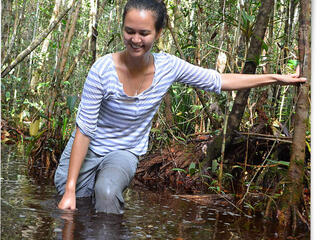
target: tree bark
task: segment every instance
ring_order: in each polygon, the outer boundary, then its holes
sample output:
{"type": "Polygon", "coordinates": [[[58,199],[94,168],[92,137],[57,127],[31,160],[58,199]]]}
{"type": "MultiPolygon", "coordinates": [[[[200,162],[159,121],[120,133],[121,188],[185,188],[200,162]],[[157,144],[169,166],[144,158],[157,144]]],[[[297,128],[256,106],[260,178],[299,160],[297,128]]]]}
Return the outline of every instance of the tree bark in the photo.
{"type": "Polygon", "coordinates": [[[75,28],[79,14],[81,6],[81,1],[78,1],[76,7],[75,11],[72,17],[70,15],[71,19],[71,22],[70,27],[68,32],[66,41],[63,48],[61,50],[61,58],[59,59],[59,63],[56,70],[56,87],[60,87],[60,85],[65,68],[66,67],[67,59],[72,40],[75,32],[75,28]]]}
{"type": "MultiPolygon", "coordinates": [[[[32,91],[35,91],[36,89],[37,84],[40,82],[41,74],[43,71],[45,63],[47,60],[49,54],[48,53],[48,49],[51,38],[51,31],[46,38],[43,43],[39,57],[39,65],[37,69],[35,69],[34,74],[33,72],[32,77],[30,85],[32,91]]],[[[50,20],[49,25],[53,22],[56,21],[59,13],[59,9],[61,4],[61,0],[56,0],[52,15],[50,20]]]]}
{"type": "Polygon", "coordinates": [[[13,15],[12,10],[12,8],[13,0],[6,0],[2,2],[1,7],[1,17],[2,15],[1,24],[1,47],[2,47],[1,52],[1,59],[3,59],[4,58],[5,50],[8,44],[9,35],[10,29],[11,16],[13,15]]]}
{"type": "MultiPolygon", "coordinates": [[[[176,35],[174,32],[172,27],[170,21],[168,21],[168,27],[173,39],[179,53],[181,58],[185,60],[187,60],[181,48],[176,35]]],[[[208,118],[210,119],[211,123],[217,122],[213,119],[213,118],[211,114],[209,112],[206,106],[206,102],[200,90],[194,88],[198,97],[204,108],[204,110],[208,118]]]]}
{"type": "Polygon", "coordinates": [[[293,235],[294,234],[297,226],[296,217],[297,219],[297,212],[302,199],[303,181],[305,157],[305,149],[306,133],[309,115],[310,106],[309,101],[309,96],[311,73],[311,39],[310,41],[311,33],[311,15],[310,0],[300,0],[300,13],[299,20],[300,24],[299,29],[299,58],[301,65],[301,75],[308,79],[308,83],[300,86],[296,108],[296,113],[295,117],[293,141],[291,148],[290,165],[288,172],[286,189],[281,200],[281,209],[278,214],[280,224],[288,231],[292,230],[293,235]]]}
{"type": "Polygon", "coordinates": [[[91,6],[90,13],[90,20],[89,33],[91,37],[91,39],[89,43],[89,49],[91,52],[92,59],[91,61],[92,65],[95,61],[96,59],[96,45],[98,32],[97,31],[97,11],[99,3],[99,1],[97,0],[90,0],[90,8],[91,6]]]}
{"type": "MultiPolygon", "coordinates": [[[[268,26],[269,16],[272,10],[274,4],[274,0],[266,0],[261,2],[261,5],[257,16],[255,25],[250,42],[250,46],[248,50],[246,62],[242,71],[242,73],[247,74],[254,74],[261,54],[262,39],[264,39],[265,34],[267,26],[268,26]]],[[[240,90],[238,91],[233,105],[232,110],[228,118],[227,129],[225,142],[226,150],[228,147],[232,142],[236,130],[238,130],[241,122],[242,118],[247,102],[250,91],[250,89],[246,89],[244,90],[240,90]]],[[[208,144],[207,154],[208,154],[207,158],[210,160],[216,159],[221,153],[221,145],[223,141],[223,137],[222,135],[210,144],[208,144]]]]}
{"type": "MultiPolygon", "coordinates": [[[[69,80],[76,66],[86,50],[89,42],[91,38],[90,32],[82,42],[80,50],[78,54],[74,60],[69,68],[67,73],[65,77],[63,79],[64,82],[69,80]]],[[[104,1],[98,13],[96,21],[98,23],[99,20],[103,12],[103,10],[108,1],[106,1],[108,0],[104,1]]]]}
{"type": "MultiPolygon", "coordinates": [[[[275,0],[267,0],[261,2],[261,4],[251,39],[250,44],[248,51],[246,62],[242,73],[247,74],[254,74],[256,70],[261,53],[262,39],[264,39],[265,34],[268,24],[270,12],[272,12],[273,5],[275,0]]],[[[227,135],[233,136],[235,130],[238,130],[241,122],[242,118],[246,105],[250,91],[250,89],[246,89],[238,91],[235,100],[232,110],[229,117],[227,135]]]]}
{"type": "Polygon", "coordinates": [[[22,61],[23,61],[25,57],[26,57],[37,47],[45,40],[48,35],[56,26],[68,12],[72,7],[77,0],[73,0],[71,4],[58,16],[57,20],[51,23],[45,31],[38,36],[35,40],[31,42],[31,44],[16,57],[2,72],[1,75],[2,78],[6,76],[14,67],[22,61]]]}
{"type": "Polygon", "coordinates": [[[3,59],[3,60],[2,64],[6,64],[9,60],[11,55],[12,50],[16,41],[15,41],[18,31],[19,26],[24,12],[25,10],[25,5],[26,1],[24,0],[23,5],[21,11],[18,11],[17,9],[16,13],[14,25],[13,31],[10,42],[8,48],[6,45],[5,50],[6,50],[5,55],[3,59]]]}
{"type": "Polygon", "coordinates": [[[62,57],[58,60],[59,62],[57,66],[52,84],[52,91],[51,98],[49,98],[48,107],[48,116],[50,120],[50,118],[53,112],[54,105],[56,100],[59,95],[59,89],[61,92],[61,86],[60,86],[62,81],[64,72],[66,65],[69,51],[73,37],[75,32],[75,28],[79,14],[79,13],[81,6],[81,1],[78,1],[73,16],[69,16],[72,18],[70,25],[69,31],[67,35],[66,43],[64,44],[64,48],[61,49],[61,56],[60,54],[58,55],[62,57]]]}

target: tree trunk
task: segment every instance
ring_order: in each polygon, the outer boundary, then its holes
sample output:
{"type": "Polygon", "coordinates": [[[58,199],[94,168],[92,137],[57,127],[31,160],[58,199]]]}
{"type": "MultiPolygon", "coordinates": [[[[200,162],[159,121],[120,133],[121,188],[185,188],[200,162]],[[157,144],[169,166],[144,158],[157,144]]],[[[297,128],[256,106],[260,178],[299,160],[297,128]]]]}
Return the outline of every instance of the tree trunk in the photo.
{"type": "Polygon", "coordinates": [[[91,37],[91,41],[89,43],[89,50],[91,51],[91,55],[92,59],[91,61],[92,65],[95,61],[96,59],[96,51],[97,33],[98,35],[97,28],[97,11],[99,3],[99,1],[97,0],[90,0],[90,20],[89,33],[91,37]]]}
{"type": "MultiPolygon", "coordinates": [[[[247,59],[242,73],[247,74],[254,74],[261,54],[262,39],[264,39],[265,34],[268,24],[270,12],[272,12],[273,5],[275,0],[265,0],[267,1],[262,1],[257,18],[251,39],[250,46],[248,50],[247,59]]],[[[250,91],[250,89],[246,89],[238,91],[235,100],[232,110],[229,117],[227,135],[233,136],[235,130],[238,130],[241,122],[242,118],[246,105],[250,91]]]]}
{"type": "MultiPolygon", "coordinates": [[[[261,6],[258,13],[254,29],[252,35],[245,65],[242,73],[247,74],[254,74],[261,54],[262,39],[264,39],[265,32],[268,25],[269,16],[272,10],[274,4],[274,0],[266,0],[261,2],[261,6]]],[[[228,119],[226,137],[225,144],[227,149],[230,144],[234,136],[234,131],[238,130],[241,122],[242,118],[247,102],[250,91],[250,89],[246,89],[244,90],[239,90],[234,101],[233,107],[228,119]]],[[[222,140],[223,136],[221,135],[219,139],[208,145],[208,159],[215,159],[219,156],[221,152],[221,148],[222,140]]]]}
{"type": "Polygon", "coordinates": [[[9,61],[13,47],[14,47],[15,41],[18,31],[19,26],[24,12],[25,10],[25,5],[26,1],[24,0],[23,5],[21,11],[16,10],[16,14],[15,19],[13,31],[10,42],[8,47],[5,47],[6,51],[2,64],[6,64],[9,61]]]}
{"type": "Polygon", "coordinates": [[[71,48],[71,43],[75,32],[75,28],[79,14],[81,6],[81,1],[78,1],[76,7],[74,14],[71,17],[70,15],[71,21],[70,27],[68,32],[66,41],[63,48],[61,50],[61,58],[58,60],[59,62],[56,73],[57,73],[56,78],[56,87],[60,87],[61,80],[65,69],[69,52],[70,46],[71,48]]]}
{"type": "Polygon", "coordinates": [[[229,55],[229,63],[231,71],[234,72],[238,73],[238,57],[239,57],[237,53],[238,51],[236,50],[240,48],[241,30],[241,20],[242,22],[241,16],[241,12],[242,6],[239,2],[239,11],[237,11],[237,26],[235,30],[234,37],[232,43],[231,58],[229,55]]]}
{"type": "Polygon", "coordinates": [[[38,46],[43,42],[48,35],[56,26],[61,20],[68,12],[72,7],[76,1],[77,0],[73,0],[71,4],[59,15],[56,21],[52,22],[44,32],[38,36],[35,40],[31,42],[31,44],[16,57],[2,72],[1,75],[2,78],[6,76],[14,67],[22,61],[23,61],[25,57],[26,57],[38,46]]]}
{"type": "MultiPolygon", "coordinates": [[[[47,37],[44,41],[42,46],[41,51],[39,55],[39,64],[38,68],[34,70],[34,74],[32,74],[32,77],[30,86],[32,91],[36,91],[36,87],[39,82],[41,82],[40,78],[44,68],[45,63],[47,60],[49,54],[48,53],[48,49],[51,38],[51,33],[49,33],[47,37]]],[[[53,22],[56,21],[59,13],[59,9],[61,4],[61,0],[56,0],[51,19],[49,25],[53,22]]]]}
{"type": "MultiPolygon", "coordinates": [[[[65,77],[63,78],[63,82],[68,81],[72,74],[76,66],[81,58],[88,47],[87,48],[90,39],[91,37],[90,32],[82,43],[80,50],[78,54],[74,60],[69,68],[67,73],[65,77]]],[[[98,23],[99,20],[103,12],[103,10],[108,1],[106,0],[102,5],[98,13],[96,21],[98,23]]]]}
{"type": "Polygon", "coordinates": [[[6,47],[7,48],[10,30],[11,20],[11,16],[13,15],[12,10],[12,6],[13,0],[4,0],[6,1],[2,1],[1,8],[1,17],[2,15],[1,22],[1,48],[2,46],[1,53],[1,59],[5,58],[4,57],[6,47]]]}
{"type": "Polygon", "coordinates": [[[302,198],[303,182],[305,158],[305,146],[307,125],[309,120],[309,113],[310,105],[308,100],[309,96],[311,73],[311,48],[310,50],[311,42],[310,38],[311,36],[311,17],[310,0],[300,0],[300,13],[299,20],[300,24],[299,29],[299,59],[301,63],[301,75],[307,78],[309,82],[301,86],[300,86],[296,108],[296,112],[294,126],[293,142],[291,147],[290,164],[287,178],[288,182],[283,196],[281,200],[281,208],[278,214],[280,224],[288,231],[292,230],[293,235],[294,234],[297,226],[296,220],[298,215],[297,214],[302,198]]]}
{"type": "MultiPolygon", "coordinates": [[[[32,34],[32,43],[35,40],[37,33],[39,21],[40,4],[40,0],[37,0],[36,7],[36,13],[34,19],[33,29],[32,34]]],[[[29,60],[28,78],[28,79],[32,79],[31,78],[33,67],[33,56],[34,52],[33,51],[30,53],[29,60]]]]}
{"type": "Polygon", "coordinates": [[[69,51],[73,37],[75,32],[75,28],[79,14],[80,9],[81,5],[81,1],[78,1],[76,7],[74,14],[70,16],[72,20],[71,21],[69,31],[67,35],[66,43],[64,44],[64,48],[61,49],[61,54],[58,55],[62,57],[61,58],[57,60],[59,61],[57,66],[52,84],[52,91],[51,98],[49,98],[48,106],[48,110],[47,111],[49,119],[50,119],[52,115],[55,102],[61,91],[61,83],[66,65],[69,51]]]}
{"type": "MultiPolygon", "coordinates": [[[[168,28],[171,34],[175,44],[179,53],[181,58],[185,60],[187,60],[181,48],[176,35],[171,25],[170,21],[168,21],[168,28]]],[[[205,112],[208,118],[210,119],[211,123],[217,122],[213,119],[213,118],[211,114],[209,112],[206,106],[206,102],[203,95],[200,90],[199,91],[196,87],[194,90],[195,90],[198,97],[203,106],[205,112]]]]}

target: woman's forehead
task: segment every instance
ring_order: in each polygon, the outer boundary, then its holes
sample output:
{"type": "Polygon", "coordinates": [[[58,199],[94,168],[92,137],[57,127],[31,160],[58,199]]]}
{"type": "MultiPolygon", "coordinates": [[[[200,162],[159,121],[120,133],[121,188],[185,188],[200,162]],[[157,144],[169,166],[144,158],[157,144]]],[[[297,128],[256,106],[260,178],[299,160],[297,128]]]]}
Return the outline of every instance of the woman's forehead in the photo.
{"type": "Polygon", "coordinates": [[[124,25],[131,28],[143,28],[141,29],[148,28],[154,28],[155,24],[155,18],[153,12],[149,10],[131,9],[130,9],[127,14],[124,21],[124,25]]]}

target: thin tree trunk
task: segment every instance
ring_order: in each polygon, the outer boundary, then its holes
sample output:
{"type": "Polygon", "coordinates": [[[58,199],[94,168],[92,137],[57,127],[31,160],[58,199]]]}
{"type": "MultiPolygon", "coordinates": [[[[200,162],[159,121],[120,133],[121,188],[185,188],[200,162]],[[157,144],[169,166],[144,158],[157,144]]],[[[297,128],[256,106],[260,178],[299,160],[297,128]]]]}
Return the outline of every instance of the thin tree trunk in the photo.
{"type": "MultiPolygon", "coordinates": [[[[256,59],[260,58],[262,42],[261,39],[264,39],[265,34],[269,19],[269,15],[272,11],[274,0],[264,0],[261,4],[252,35],[245,65],[242,73],[247,74],[254,74],[256,70],[257,64],[256,59]]],[[[250,91],[250,89],[246,89],[238,91],[234,102],[232,110],[228,118],[226,138],[225,141],[226,150],[227,150],[232,141],[235,131],[239,129],[242,118],[247,102],[250,91]]],[[[217,139],[208,145],[207,154],[208,154],[207,158],[210,160],[215,159],[221,154],[221,147],[224,140],[222,135],[217,139]]]]}
{"type": "MultiPolygon", "coordinates": [[[[175,34],[172,28],[170,21],[168,21],[168,29],[169,29],[175,44],[179,53],[181,58],[185,60],[187,60],[181,48],[176,35],[175,34]]],[[[199,90],[195,88],[194,90],[196,91],[198,97],[204,108],[204,110],[208,118],[210,119],[211,123],[217,122],[213,119],[213,118],[211,114],[209,112],[206,106],[206,102],[200,90],[199,90]]]]}
{"type": "MultiPolygon", "coordinates": [[[[197,31],[198,31],[196,40],[195,57],[194,61],[199,67],[201,63],[201,54],[202,36],[201,32],[202,28],[202,18],[201,20],[202,14],[202,8],[199,3],[198,7],[198,11],[196,16],[197,26],[197,31]]],[[[195,122],[194,133],[201,132],[202,132],[202,119],[200,116],[195,122]]],[[[193,103],[195,105],[199,105],[200,103],[199,97],[195,97],[193,103]]],[[[195,110],[195,115],[199,115],[199,110],[195,110]]]]}
{"type": "Polygon", "coordinates": [[[225,42],[225,38],[227,33],[225,28],[226,25],[225,20],[225,12],[226,4],[226,0],[220,0],[220,9],[222,9],[222,23],[220,27],[219,40],[219,41],[218,45],[221,50],[223,46],[223,45],[225,42]]]}
{"type": "MultiPolygon", "coordinates": [[[[89,33],[86,38],[82,43],[81,46],[80,50],[78,54],[74,60],[69,68],[67,73],[65,77],[63,78],[63,82],[68,81],[72,74],[76,66],[86,50],[87,47],[90,39],[91,37],[90,33],[89,33]]],[[[108,1],[106,0],[102,5],[98,13],[96,21],[98,22],[103,12],[103,10],[108,1]]]]}
{"type": "MultiPolygon", "coordinates": [[[[41,74],[43,71],[45,63],[47,60],[49,53],[48,54],[48,49],[51,38],[51,32],[50,32],[47,37],[44,41],[42,46],[41,51],[39,55],[39,65],[37,69],[36,68],[33,75],[32,73],[32,77],[30,85],[32,91],[35,91],[38,83],[41,82],[40,77],[41,79],[41,74]]],[[[50,18],[49,26],[52,22],[56,21],[59,13],[59,9],[61,4],[61,0],[56,0],[51,19],[50,18]]]]}
{"type": "Polygon", "coordinates": [[[68,54],[70,49],[72,40],[75,32],[75,28],[79,14],[80,9],[81,7],[81,3],[82,1],[81,0],[77,2],[77,3],[75,11],[71,19],[71,23],[69,31],[67,37],[66,42],[63,49],[61,49],[62,52],[60,60],[59,58],[59,63],[57,68],[58,72],[56,76],[56,87],[60,87],[61,80],[66,66],[68,54]]]}
{"type": "Polygon", "coordinates": [[[5,58],[4,57],[6,48],[7,48],[10,30],[10,26],[11,16],[13,15],[12,10],[12,8],[13,0],[6,0],[2,2],[1,7],[1,31],[1,48],[2,46],[1,53],[1,59],[5,58]]]}
{"type": "Polygon", "coordinates": [[[73,37],[75,32],[75,28],[79,14],[80,9],[82,0],[81,2],[81,0],[77,2],[77,3],[75,11],[72,17],[71,23],[66,41],[66,42],[63,49],[60,50],[62,51],[61,58],[58,60],[59,62],[56,69],[54,78],[52,84],[52,92],[50,101],[48,103],[48,115],[49,119],[51,118],[53,111],[54,105],[56,100],[59,95],[59,89],[61,92],[61,87],[60,87],[67,61],[69,51],[73,37]]]}
{"type": "MultiPolygon", "coordinates": [[[[35,14],[33,27],[32,42],[33,42],[36,37],[37,32],[38,28],[39,20],[39,12],[40,0],[37,0],[36,7],[36,14],[35,14]]],[[[33,50],[30,54],[29,59],[29,64],[28,75],[28,79],[31,79],[32,72],[33,60],[33,55],[34,53],[33,50]]]]}
{"type": "MultiPolygon", "coordinates": [[[[122,21],[122,9],[124,8],[122,8],[124,0],[115,0],[116,12],[116,19],[119,24],[119,26],[122,21]]],[[[121,26],[119,30],[121,33],[121,26]]]]}
{"type": "Polygon", "coordinates": [[[290,8],[290,1],[287,1],[287,5],[285,7],[286,10],[285,17],[286,15],[285,19],[284,34],[285,42],[284,40],[283,53],[283,64],[285,64],[287,63],[287,59],[289,51],[288,47],[290,36],[289,24],[290,8]]]}
{"type": "Polygon", "coordinates": [[[56,26],[61,20],[68,12],[72,7],[77,0],[73,0],[71,4],[59,15],[56,21],[52,22],[45,31],[38,36],[35,40],[31,42],[31,44],[16,57],[2,72],[1,75],[2,78],[6,76],[14,67],[22,61],[23,61],[25,57],[26,57],[37,47],[43,42],[48,35],[56,26]]]}
{"type": "Polygon", "coordinates": [[[305,147],[307,124],[308,124],[310,104],[308,99],[309,95],[311,74],[311,43],[310,39],[311,35],[311,15],[310,0],[300,0],[300,13],[299,20],[300,24],[299,29],[299,59],[301,63],[301,74],[309,80],[309,82],[301,86],[300,86],[296,108],[296,112],[294,126],[294,132],[290,158],[290,165],[288,175],[288,183],[281,201],[281,209],[278,213],[280,224],[285,227],[286,230],[292,230],[294,235],[297,225],[296,218],[302,198],[303,182],[305,158],[305,147]]]}
{"type": "MultiPolygon", "coordinates": [[[[270,46],[273,44],[274,40],[273,29],[274,31],[274,6],[271,10],[269,24],[269,26],[267,30],[268,33],[266,37],[265,35],[265,41],[269,43],[269,47],[270,46]]],[[[273,71],[271,62],[267,62],[265,66],[263,68],[263,73],[272,73],[273,71]]],[[[271,55],[273,50],[272,48],[268,48],[268,51],[264,50],[266,56],[271,55]]]]}
{"type": "MultiPolygon", "coordinates": [[[[265,34],[268,24],[270,12],[272,12],[273,5],[275,0],[264,0],[261,4],[251,39],[250,46],[248,50],[247,59],[242,73],[247,74],[254,74],[256,70],[257,64],[257,60],[261,54],[262,39],[264,39],[265,34]]],[[[246,89],[238,91],[235,100],[232,110],[229,117],[228,124],[228,128],[227,135],[233,136],[235,130],[238,130],[241,122],[242,118],[246,105],[250,91],[250,89],[246,89]]]]}
{"type": "Polygon", "coordinates": [[[4,58],[2,64],[6,64],[9,61],[13,47],[14,47],[15,41],[17,34],[18,30],[23,14],[25,10],[25,5],[26,1],[24,0],[22,9],[21,10],[21,11],[16,10],[16,14],[13,31],[10,42],[8,47],[5,47],[6,50],[4,58]]]}
{"type": "Polygon", "coordinates": [[[91,61],[92,65],[96,60],[96,51],[97,33],[98,35],[97,28],[97,11],[99,3],[99,1],[97,0],[90,0],[90,8],[91,6],[90,15],[90,20],[89,33],[91,37],[91,39],[89,43],[89,49],[91,52],[92,59],[91,61]]]}
{"type": "Polygon", "coordinates": [[[237,15],[238,19],[238,23],[236,28],[235,29],[234,37],[232,45],[231,56],[233,57],[229,57],[229,62],[230,68],[232,72],[239,72],[238,69],[237,63],[238,61],[238,57],[236,49],[238,49],[240,44],[241,25],[241,20],[242,22],[241,15],[241,9],[242,7],[240,3],[237,4],[239,4],[238,7],[240,11],[239,11],[237,15]]]}
{"type": "MultiPolygon", "coordinates": [[[[58,50],[58,54],[56,54],[56,59],[55,74],[57,74],[58,69],[60,69],[61,60],[63,56],[65,49],[65,45],[67,41],[67,39],[69,35],[68,33],[70,32],[72,18],[72,12],[75,10],[73,9],[72,8],[71,12],[68,17],[66,22],[64,31],[60,49],[58,50]]],[[[54,79],[56,79],[56,76],[54,76],[54,79]]]]}
{"type": "MultiPolygon", "coordinates": [[[[294,30],[294,25],[295,13],[298,2],[299,1],[293,0],[291,0],[290,10],[289,23],[289,35],[291,36],[292,30],[293,32],[294,30]]],[[[289,45],[291,45],[292,39],[293,38],[290,37],[289,41],[289,45]]]]}

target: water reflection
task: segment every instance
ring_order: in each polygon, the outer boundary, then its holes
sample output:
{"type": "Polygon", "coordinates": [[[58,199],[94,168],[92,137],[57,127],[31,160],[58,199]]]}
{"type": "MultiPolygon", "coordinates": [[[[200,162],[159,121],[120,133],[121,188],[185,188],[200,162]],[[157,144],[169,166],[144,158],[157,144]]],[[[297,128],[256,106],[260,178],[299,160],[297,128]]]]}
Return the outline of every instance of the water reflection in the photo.
{"type": "MultiPolygon", "coordinates": [[[[279,230],[277,224],[272,222],[266,223],[262,218],[256,217],[249,218],[241,215],[229,205],[220,203],[210,206],[203,206],[177,196],[173,196],[168,193],[156,193],[141,189],[128,189],[124,195],[126,202],[125,214],[121,216],[117,215],[110,215],[95,212],[89,198],[84,198],[77,201],[77,211],[62,211],[56,208],[59,200],[54,187],[50,181],[36,182],[26,174],[26,159],[16,153],[15,148],[6,148],[1,151],[2,158],[1,165],[2,169],[1,186],[1,239],[107,239],[193,239],[281,239],[278,235],[279,230]]],[[[309,233],[301,228],[299,239],[309,239],[309,233]]]]}
{"type": "Polygon", "coordinates": [[[59,210],[59,216],[62,220],[63,224],[63,228],[60,232],[56,230],[58,239],[65,239],[69,240],[78,239],[130,239],[130,233],[127,227],[124,223],[123,215],[119,215],[100,213],[96,213],[93,208],[90,199],[81,199],[77,201],[77,211],[63,211],[59,210]]]}

